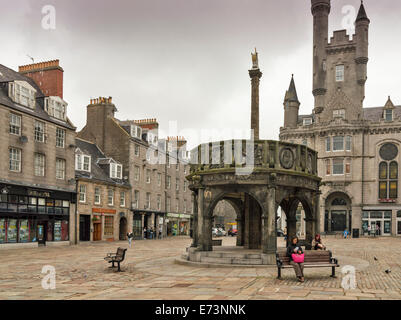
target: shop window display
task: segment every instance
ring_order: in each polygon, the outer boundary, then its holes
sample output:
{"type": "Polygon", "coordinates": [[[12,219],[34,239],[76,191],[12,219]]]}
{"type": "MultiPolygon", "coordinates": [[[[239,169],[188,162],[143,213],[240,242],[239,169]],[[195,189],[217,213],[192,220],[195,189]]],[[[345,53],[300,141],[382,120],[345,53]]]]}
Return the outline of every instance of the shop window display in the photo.
{"type": "Polygon", "coordinates": [[[8,219],[7,228],[7,242],[9,243],[13,243],[17,242],[17,219],[8,219]]]}
{"type": "Polygon", "coordinates": [[[5,243],[6,241],[6,219],[2,218],[0,218],[0,243],[5,243]]]}
{"type": "Polygon", "coordinates": [[[54,222],[54,241],[61,241],[61,220],[60,222],[59,220],[54,222]]]}
{"type": "Polygon", "coordinates": [[[36,232],[37,226],[37,222],[34,220],[29,220],[29,241],[32,242],[36,242],[37,240],[36,232]]]}
{"type": "Polygon", "coordinates": [[[19,241],[17,241],[23,243],[29,241],[29,229],[28,220],[26,219],[22,220],[19,220],[19,233],[18,231],[19,237],[19,241]]]}

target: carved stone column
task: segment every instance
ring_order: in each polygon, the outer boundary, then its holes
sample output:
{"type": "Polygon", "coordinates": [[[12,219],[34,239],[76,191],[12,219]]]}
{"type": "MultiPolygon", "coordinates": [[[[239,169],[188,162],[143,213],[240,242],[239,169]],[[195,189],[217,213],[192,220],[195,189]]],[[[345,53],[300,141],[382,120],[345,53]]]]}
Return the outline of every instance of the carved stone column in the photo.
{"type": "Polygon", "coordinates": [[[237,220],[236,218],[237,226],[237,233],[236,246],[244,246],[244,212],[241,212],[241,214],[237,215],[237,220]]]}
{"type": "Polygon", "coordinates": [[[197,247],[198,245],[199,234],[198,227],[198,198],[195,192],[192,192],[193,204],[194,209],[193,216],[193,230],[192,234],[193,240],[191,246],[192,247],[197,247]]]}
{"type": "Polygon", "coordinates": [[[263,212],[262,219],[262,249],[263,253],[275,255],[277,249],[277,245],[276,241],[277,237],[276,224],[276,202],[275,204],[276,191],[275,187],[271,187],[268,189],[267,200],[267,212],[263,212]]]}
{"type": "Polygon", "coordinates": [[[288,217],[287,218],[287,247],[290,242],[292,238],[292,237],[296,236],[296,220],[295,213],[289,213],[288,217]]]}
{"type": "Polygon", "coordinates": [[[245,248],[249,248],[250,240],[249,242],[250,236],[250,231],[249,233],[250,223],[250,207],[249,209],[250,203],[248,194],[245,194],[244,203],[243,216],[242,221],[243,219],[243,225],[242,223],[243,228],[242,232],[243,240],[243,245],[245,248]]]}
{"type": "Polygon", "coordinates": [[[203,243],[204,239],[203,235],[204,221],[204,188],[199,188],[198,191],[198,207],[197,212],[198,222],[197,220],[198,228],[197,227],[198,235],[198,241],[197,246],[199,250],[203,250],[203,243]]]}
{"type": "Polygon", "coordinates": [[[320,234],[321,222],[320,202],[320,198],[321,192],[317,192],[314,197],[314,209],[313,207],[314,212],[315,224],[315,228],[314,233],[316,234],[320,234]]]}
{"type": "Polygon", "coordinates": [[[316,227],[315,228],[316,223],[316,219],[310,218],[305,218],[306,228],[306,250],[311,250],[312,246],[312,242],[314,238],[316,227]]]}
{"type": "Polygon", "coordinates": [[[332,230],[332,222],[331,211],[330,209],[332,208],[329,208],[328,213],[328,232],[330,233],[332,230]]]}
{"type": "Polygon", "coordinates": [[[249,70],[249,74],[251,79],[252,86],[251,95],[251,129],[254,130],[254,138],[255,140],[259,140],[259,90],[260,78],[262,77],[262,73],[259,68],[257,64],[257,54],[255,51],[256,63],[255,65],[254,63],[253,69],[249,70]]]}
{"type": "Polygon", "coordinates": [[[207,215],[207,212],[204,212],[203,221],[203,234],[202,241],[203,239],[202,247],[202,251],[211,251],[213,250],[212,239],[212,232],[213,218],[211,215],[207,215]]]}

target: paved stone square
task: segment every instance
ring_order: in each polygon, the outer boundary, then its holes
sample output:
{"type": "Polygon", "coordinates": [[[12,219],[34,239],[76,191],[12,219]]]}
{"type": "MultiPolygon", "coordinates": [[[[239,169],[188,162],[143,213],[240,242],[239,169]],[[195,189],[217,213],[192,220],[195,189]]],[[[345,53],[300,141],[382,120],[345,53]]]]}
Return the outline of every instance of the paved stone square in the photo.
{"type": "MultiPolygon", "coordinates": [[[[340,299],[352,300],[373,299],[401,299],[401,238],[351,239],[336,239],[332,237],[323,238],[324,242],[338,259],[341,266],[337,271],[338,278],[334,279],[329,277],[331,270],[327,268],[315,269],[305,269],[305,283],[297,283],[293,270],[289,269],[283,270],[283,280],[276,280],[277,269],[273,267],[259,268],[208,268],[179,265],[174,262],[176,258],[182,255],[191,242],[190,237],[176,237],[159,240],[149,240],[135,241],[132,248],[128,249],[126,259],[122,264],[123,272],[119,273],[109,268],[103,257],[109,252],[115,252],[118,246],[129,247],[126,242],[107,242],[85,243],[75,246],[4,250],[0,252],[2,262],[0,266],[0,299],[169,299],[187,300],[208,299],[212,300],[273,299],[285,300],[300,299],[312,300],[327,299],[335,300],[340,299]],[[346,291],[341,287],[341,267],[348,264],[356,267],[357,289],[346,291]],[[56,290],[43,290],[41,283],[44,276],[41,272],[44,265],[53,265],[56,269],[56,290]],[[385,273],[389,268],[391,273],[385,273]]],[[[225,237],[222,245],[235,245],[235,238],[225,237]]],[[[282,237],[279,241],[279,246],[285,246],[282,237]]]]}

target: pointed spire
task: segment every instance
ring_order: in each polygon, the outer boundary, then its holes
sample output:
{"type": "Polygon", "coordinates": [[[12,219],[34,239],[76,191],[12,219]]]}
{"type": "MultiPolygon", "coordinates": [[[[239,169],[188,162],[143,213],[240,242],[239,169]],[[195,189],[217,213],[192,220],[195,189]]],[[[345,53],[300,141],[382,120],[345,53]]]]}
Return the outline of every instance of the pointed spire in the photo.
{"type": "Polygon", "coordinates": [[[363,0],[361,0],[361,4],[356,20],[356,22],[363,20],[366,20],[370,22],[370,21],[367,16],[365,8],[363,4],[363,0]]]}
{"type": "Polygon", "coordinates": [[[392,101],[391,100],[390,96],[388,96],[388,99],[386,103],[384,108],[394,108],[394,105],[392,101]]]}
{"type": "Polygon", "coordinates": [[[295,102],[300,103],[298,99],[297,94],[294,78],[294,77],[293,73],[292,76],[290,84],[288,91],[286,91],[286,93],[284,101],[295,102]]]}

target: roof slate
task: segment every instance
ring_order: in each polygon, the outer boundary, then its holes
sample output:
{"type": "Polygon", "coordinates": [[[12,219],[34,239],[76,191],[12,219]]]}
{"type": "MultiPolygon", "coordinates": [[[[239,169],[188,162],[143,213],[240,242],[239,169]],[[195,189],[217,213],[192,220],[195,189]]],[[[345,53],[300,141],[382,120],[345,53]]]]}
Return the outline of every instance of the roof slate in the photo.
{"type": "MultiPolygon", "coordinates": [[[[43,108],[36,100],[35,109],[28,108],[18,104],[13,101],[9,96],[5,89],[0,87],[0,104],[8,107],[17,111],[25,113],[39,118],[43,120],[48,121],[75,131],[76,129],[67,117],[67,121],[63,121],[49,116],[47,112],[43,108]]],[[[1,64],[0,65],[0,83],[12,82],[16,80],[25,81],[34,87],[37,92],[36,98],[44,98],[44,94],[34,80],[19,73],[1,64]]]]}
{"type": "Polygon", "coordinates": [[[76,178],[83,178],[92,179],[112,184],[120,185],[125,186],[129,186],[129,183],[119,179],[112,179],[100,166],[97,159],[103,159],[107,158],[105,154],[98,148],[96,144],[83,140],[76,138],[76,147],[80,149],[84,154],[91,156],[91,172],[81,171],[75,170],[75,174],[76,178]]]}

